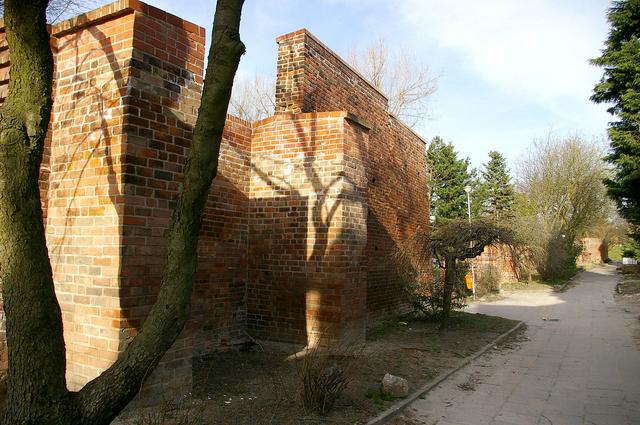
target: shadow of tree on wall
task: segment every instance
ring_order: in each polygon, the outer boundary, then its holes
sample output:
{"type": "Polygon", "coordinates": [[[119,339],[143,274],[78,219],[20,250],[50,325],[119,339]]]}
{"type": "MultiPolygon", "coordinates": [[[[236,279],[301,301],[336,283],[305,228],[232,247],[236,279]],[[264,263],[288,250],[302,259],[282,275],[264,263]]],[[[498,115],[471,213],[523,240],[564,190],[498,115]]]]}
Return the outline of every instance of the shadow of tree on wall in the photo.
{"type": "MultiPolygon", "coordinates": [[[[71,387],[81,387],[88,378],[75,376],[71,369],[86,367],[86,353],[94,353],[92,363],[107,367],[140,329],[158,293],[165,258],[168,227],[181,179],[199,99],[200,87],[185,60],[176,64],[160,60],[139,50],[128,50],[120,44],[114,49],[113,34],[106,35],[99,23],[60,37],[58,50],[64,53],[64,63],[57,66],[58,90],[54,118],[49,193],[59,215],[49,218],[49,243],[58,295],[64,314],[66,338],[72,333],[82,334],[84,342],[67,342],[71,387]],[[105,213],[113,220],[88,226],[84,219],[104,218],[105,213]],[[100,245],[105,239],[110,239],[110,250],[100,245]],[[102,344],[94,346],[103,337],[102,344]]],[[[231,182],[220,174],[214,182],[207,204],[199,251],[201,264],[193,294],[192,319],[164,362],[170,368],[188,364],[195,344],[203,350],[224,340],[232,322],[246,321],[246,253],[234,262],[219,252],[244,252],[239,246],[246,245],[246,223],[223,227],[216,213],[224,216],[227,225],[234,222],[228,208],[246,211],[248,198],[231,182]]]]}
{"type": "MultiPolygon", "coordinates": [[[[349,286],[362,285],[360,295],[364,296],[365,277],[363,273],[354,277],[348,263],[361,268],[365,234],[354,234],[354,230],[345,226],[345,202],[359,202],[364,209],[363,220],[366,216],[366,203],[362,187],[342,170],[346,166],[341,152],[324,151],[327,143],[340,144],[348,140],[325,140],[314,135],[315,127],[320,125],[317,118],[306,119],[296,115],[288,116],[293,127],[293,135],[279,142],[278,150],[286,154],[253,152],[252,173],[273,190],[272,196],[251,198],[251,218],[249,329],[257,335],[297,341],[313,345],[322,339],[346,336],[344,327],[347,320],[342,292],[351,290],[349,286]]],[[[356,143],[360,159],[366,160],[366,146],[362,143],[356,143]]],[[[357,338],[362,338],[364,333],[356,330],[357,338]]],[[[353,312],[355,318],[365,312],[353,312]]],[[[334,125],[339,125],[337,118],[334,125]]]]}
{"type": "MultiPolygon", "coordinates": [[[[68,245],[68,233],[73,227],[73,218],[93,215],[81,211],[93,208],[99,208],[105,205],[78,205],[77,199],[80,191],[82,197],[108,195],[112,205],[122,204],[120,187],[114,167],[112,148],[113,136],[112,132],[111,109],[120,105],[119,95],[114,99],[105,95],[112,90],[115,81],[117,91],[126,89],[126,81],[117,62],[115,53],[105,34],[95,26],[77,32],[68,40],[56,46],[58,51],[70,48],[75,50],[73,71],[67,78],[71,79],[70,89],[62,88],[66,93],[53,93],[54,101],[65,95],[70,96],[73,100],[62,107],[55,105],[51,131],[66,142],[70,140],[71,144],[63,148],[66,152],[55,159],[55,163],[47,176],[48,184],[47,192],[66,189],[66,183],[71,180],[76,180],[66,204],[62,234],[49,245],[51,256],[58,258],[64,255],[63,248],[68,245]],[[111,72],[108,77],[101,79],[90,62],[99,60],[101,56],[106,58],[111,72]],[[87,31],[99,44],[82,55],[80,41],[87,31]],[[105,193],[98,183],[100,175],[95,173],[103,164],[103,160],[106,165],[107,188],[105,193]],[[94,185],[88,187],[81,184],[83,178],[96,180],[94,185]],[[73,166],[79,162],[79,169],[73,166]],[[87,170],[91,170],[91,175],[87,175],[87,170]],[[98,108],[94,112],[92,106],[98,108]],[[78,128],[74,133],[73,127],[78,128]],[[53,180],[51,174],[56,175],[53,180]],[[78,114],[83,110],[87,112],[78,114]]],[[[63,266],[62,262],[54,261],[54,275],[59,275],[63,266]]],[[[59,83],[64,78],[56,68],[59,83]]],[[[85,236],[96,235],[92,231],[85,236]]],[[[47,146],[50,153],[53,147],[47,146]]],[[[49,136],[49,144],[53,137],[49,136]]]]}

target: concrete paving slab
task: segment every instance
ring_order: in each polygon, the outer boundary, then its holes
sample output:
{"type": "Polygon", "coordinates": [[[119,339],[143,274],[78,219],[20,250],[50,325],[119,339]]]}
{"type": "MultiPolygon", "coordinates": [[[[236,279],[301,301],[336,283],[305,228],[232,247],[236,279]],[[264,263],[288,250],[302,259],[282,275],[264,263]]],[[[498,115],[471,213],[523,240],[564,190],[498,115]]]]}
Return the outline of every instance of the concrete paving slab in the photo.
{"type": "Polygon", "coordinates": [[[492,425],[553,425],[594,424],[617,425],[640,424],[640,348],[633,338],[633,332],[637,332],[638,319],[616,303],[613,297],[618,277],[612,267],[600,267],[577,275],[576,286],[564,293],[549,291],[514,293],[495,303],[475,303],[468,307],[470,311],[522,320],[527,323],[526,339],[516,350],[490,351],[444,382],[421,399],[415,401],[407,413],[414,423],[437,425],[457,424],[492,425]],[[470,378],[477,378],[476,391],[463,391],[459,386],[470,378]]]}

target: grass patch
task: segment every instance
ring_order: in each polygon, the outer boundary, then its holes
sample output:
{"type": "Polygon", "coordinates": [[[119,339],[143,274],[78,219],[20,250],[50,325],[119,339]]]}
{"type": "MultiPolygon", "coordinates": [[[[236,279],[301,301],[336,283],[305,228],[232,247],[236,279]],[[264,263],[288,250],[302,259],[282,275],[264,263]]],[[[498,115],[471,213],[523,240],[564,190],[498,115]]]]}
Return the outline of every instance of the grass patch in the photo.
{"type": "Polygon", "coordinates": [[[530,291],[540,291],[552,289],[557,292],[564,292],[572,286],[572,279],[546,281],[535,279],[530,281],[506,282],[501,284],[501,289],[507,291],[519,291],[523,290],[530,291]]]}
{"type": "Polygon", "coordinates": [[[375,326],[367,330],[366,339],[369,341],[373,341],[378,340],[383,338],[390,333],[400,330],[408,326],[408,324],[416,320],[416,314],[411,313],[409,314],[400,316],[393,319],[382,322],[375,326]]]}
{"type": "Polygon", "coordinates": [[[369,389],[366,394],[365,393],[366,398],[370,399],[377,408],[381,410],[385,408],[385,402],[392,402],[396,399],[394,397],[388,394],[382,394],[380,390],[375,390],[369,389]]]}
{"type": "Polygon", "coordinates": [[[506,282],[501,284],[501,289],[509,291],[528,290],[537,291],[542,290],[553,289],[554,284],[539,280],[532,280],[528,281],[506,282]]]}
{"type": "Polygon", "coordinates": [[[492,316],[481,314],[475,314],[457,311],[453,313],[450,319],[449,325],[455,328],[463,328],[466,330],[474,330],[480,332],[504,332],[516,325],[519,321],[502,318],[496,316],[492,316]]]}

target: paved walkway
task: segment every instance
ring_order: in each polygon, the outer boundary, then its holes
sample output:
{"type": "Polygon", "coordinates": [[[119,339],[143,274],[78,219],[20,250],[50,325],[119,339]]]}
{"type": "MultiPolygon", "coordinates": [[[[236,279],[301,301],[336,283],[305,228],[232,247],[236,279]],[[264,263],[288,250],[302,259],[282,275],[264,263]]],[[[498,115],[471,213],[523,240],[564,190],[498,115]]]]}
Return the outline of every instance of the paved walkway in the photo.
{"type": "Polygon", "coordinates": [[[470,306],[471,311],[524,320],[528,326],[525,340],[516,350],[494,351],[481,357],[409,407],[407,415],[414,423],[446,425],[563,425],[584,424],[613,425],[640,424],[640,350],[632,338],[633,327],[638,325],[637,315],[616,304],[613,297],[617,277],[612,267],[603,267],[579,274],[577,286],[564,293],[542,292],[521,292],[494,303],[478,303],[470,306]]]}

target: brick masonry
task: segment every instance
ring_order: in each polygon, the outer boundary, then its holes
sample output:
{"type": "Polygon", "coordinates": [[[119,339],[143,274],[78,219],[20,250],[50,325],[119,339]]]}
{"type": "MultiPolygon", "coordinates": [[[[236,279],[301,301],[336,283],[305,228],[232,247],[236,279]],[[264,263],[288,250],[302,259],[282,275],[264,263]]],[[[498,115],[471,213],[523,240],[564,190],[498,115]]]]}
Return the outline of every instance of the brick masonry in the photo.
{"type": "Polygon", "coordinates": [[[342,336],[362,336],[366,319],[365,296],[366,271],[364,266],[366,242],[366,174],[368,130],[343,111],[318,113],[280,114],[255,124],[252,146],[250,204],[249,217],[250,221],[248,323],[249,330],[259,337],[301,342],[317,342],[321,335],[342,336]]]}
{"type": "Polygon", "coordinates": [[[473,265],[477,279],[481,279],[484,273],[497,273],[499,283],[506,282],[515,282],[523,277],[518,275],[519,271],[517,265],[514,261],[511,249],[506,245],[490,245],[485,247],[483,253],[473,260],[473,265]]]}
{"type": "Polygon", "coordinates": [[[343,110],[353,114],[371,127],[367,152],[367,240],[365,262],[367,284],[366,299],[367,310],[370,323],[390,314],[394,314],[404,308],[401,285],[393,272],[391,254],[401,240],[412,234],[419,228],[428,229],[428,191],[426,181],[425,141],[388,112],[388,99],[330,49],[304,29],[278,37],[278,70],[276,88],[276,112],[303,112],[343,110]]]}
{"type": "MultiPolygon", "coordinates": [[[[406,308],[397,278],[392,273],[391,255],[396,245],[420,227],[428,228],[428,203],[424,141],[387,112],[387,98],[305,29],[278,38],[278,69],[275,116],[253,123],[228,115],[217,174],[205,208],[199,247],[199,260],[191,320],[142,390],[148,394],[189,389],[192,358],[243,342],[249,336],[301,343],[321,342],[323,338],[362,339],[367,325],[406,308]]],[[[198,109],[203,79],[205,29],[135,0],[122,0],[51,27],[55,63],[54,110],[40,179],[48,246],[58,299],[62,308],[67,350],[69,388],[78,389],[110,365],[139,330],[156,297],[162,275],[167,231],[198,109]]],[[[0,31],[0,98],[5,97],[10,65],[4,33],[0,31]]],[[[6,365],[6,353],[1,342],[0,358],[6,365]]]]}
{"type": "Polygon", "coordinates": [[[603,263],[606,258],[608,258],[608,249],[607,242],[602,239],[590,237],[580,238],[579,243],[582,245],[583,249],[577,260],[577,265],[584,265],[592,263],[603,263]]]}

